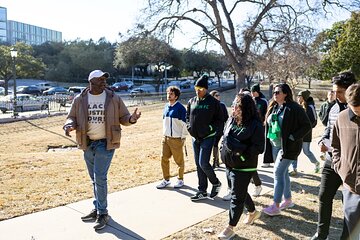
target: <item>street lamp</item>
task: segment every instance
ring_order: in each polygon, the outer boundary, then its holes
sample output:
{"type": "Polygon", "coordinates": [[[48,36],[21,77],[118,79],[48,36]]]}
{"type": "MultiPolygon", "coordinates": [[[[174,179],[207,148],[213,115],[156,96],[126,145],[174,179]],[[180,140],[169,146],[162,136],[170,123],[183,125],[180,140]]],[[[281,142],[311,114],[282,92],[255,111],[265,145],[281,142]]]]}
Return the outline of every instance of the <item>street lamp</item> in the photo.
{"type": "Polygon", "coordinates": [[[165,65],[161,65],[160,68],[161,72],[165,72],[164,78],[165,82],[165,91],[167,87],[167,66],[165,65]]]}
{"type": "MultiPolygon", "coordinates": [[[[172,65],[168,65],[165,63],[162,62],[157,65],[155,65],[155,69],[160,72],[163,73],[164,73],[164,83],[163,88],[165,85],[165,90],[166,90],[168,82],[167,75],[167,71],[172,68],[172,65]]],[[[164,89],[163,90],[164,92],[164,89]]]]}
{"type": "Polygon", "coordinates": [[[15,48],[11,48],[10,53],[11,53],[11,57],[13,61],[13,74],[14,78],[13,97],[13,116],[15,119],[18,115],[17,110],[17,104],[16,87],[16,66],[17,50],[15,48]]]}

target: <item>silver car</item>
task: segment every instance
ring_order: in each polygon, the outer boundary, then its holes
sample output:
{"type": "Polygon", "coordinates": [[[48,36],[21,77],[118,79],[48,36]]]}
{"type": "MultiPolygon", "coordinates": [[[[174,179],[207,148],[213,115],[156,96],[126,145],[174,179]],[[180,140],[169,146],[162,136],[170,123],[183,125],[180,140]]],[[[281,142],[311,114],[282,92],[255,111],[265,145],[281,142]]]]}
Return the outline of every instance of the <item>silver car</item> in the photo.
{"type": "MultiPolygon", "coordinates": [[[[47,99],[38,98],[33,96],[29,94],[17,94],[16,99],[16,108],[17,112],[30,111],[39,110],[43,110],[48,109],[49,105],[47,99]]],[[[8,95],[3,97],[0,99],[0,109],[4,114],[8,111],[13,111],[14,107],[14,96],[12,95],[8,95]]]]}

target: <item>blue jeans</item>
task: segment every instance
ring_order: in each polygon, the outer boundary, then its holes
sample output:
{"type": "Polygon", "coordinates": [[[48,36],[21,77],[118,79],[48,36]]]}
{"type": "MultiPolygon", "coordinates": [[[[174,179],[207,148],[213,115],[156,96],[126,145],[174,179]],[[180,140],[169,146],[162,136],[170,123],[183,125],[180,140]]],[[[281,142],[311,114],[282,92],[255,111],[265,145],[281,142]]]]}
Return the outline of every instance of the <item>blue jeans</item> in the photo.
{"type": "Polygon", "coordinates": [[[107,175],[114,153],[115,149],[109,150],[106,149],[106,139],[102,140],[92,141],[84,152],[84,157],[87,167],[89,175],[93,183],[93,188],[95,201],[94,199],[93,203],[99,214],[108,214],[107,207],[107,175]]]}
{"type": "Polygon", "coordinates": [[[282,199],[282,196],[284,196],[284,199],[290,199],[291,197],[291,186],[289,174],[288,169],[292,161],[292,160],[282,158],[282,149],[279,147],[274,147],[273,145],[272,150],[273,159],[277,159],[275,160],[274,171],[274,202],[276,203],[280,203],[282,199]]]}
{"type": "MultiPolygon", "coordinates": [[[[311,153],[310,146],[310,142],[303,142],[302,147],[302,149],[305,155],[307,156],[311,163],[315,164],[319,162],[318,161],[312,152],[311,153]]],[[[297,169],[297,161],[293,161],[292,164],[293,169],[297,169]]]]}
{"type": "Polygon", "coordinates": [[[193,138],[192,141],[193,148],[195,161],[197,168],[198,182],[199,186],[198,187],[198,191],[206,193],[207,191],[208,183],[207,178],[213,185],[219,183],[219,181],[210,163],[210,158],[215,139],[214,137],[210,137],[205,139],[199,140],[193,138]]]}
{"type": "Polygon", "coordinates": [[[358,194],[353,193],[350,191],[345,187],[344,186],[342,191],[343,195],[343,208],[345,221],[347,226],[350,238],[348,239],[355,240],[360,240],[360,228],[359,223],[360,217],[360,195],[358,194]]]}

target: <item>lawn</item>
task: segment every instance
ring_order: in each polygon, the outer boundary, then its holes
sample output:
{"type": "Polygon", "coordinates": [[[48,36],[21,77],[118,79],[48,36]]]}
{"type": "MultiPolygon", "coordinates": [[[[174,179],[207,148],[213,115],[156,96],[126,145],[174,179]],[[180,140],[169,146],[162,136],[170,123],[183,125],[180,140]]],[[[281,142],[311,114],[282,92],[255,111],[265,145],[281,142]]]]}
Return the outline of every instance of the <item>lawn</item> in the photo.
{"type": "MultiPolygon", "coordinates": [[[[0,221],[11,218],[67,204],[92,197],[92,188],[82,156],[82,151],[68,147],[75,146],[74,137],[70,138],[64,136],[62,126],[65,120],[65,115],[38,119],[2,124],[0,126],[0,221]],[[47,149],[55,147],[61,149],[55,152],[47,149]]],[[[142,116],[137,124],[127,127],[123,127],[121,144],[121,148],[116,151],[109,173],[109,192],[114,192],[144,184],[161,180],[162,176],[160,164],[160,146],[162,134],[162,112],[164,103],[139,106],[142,116]]],[[[316,228],[318,202],[317,195],[321,174],[305,174],[302,178],[294,178],[293,189],[296,207],[284,212],[283,216],[271,218],[264,216],[252,226],[246,226],[240,222],[235,230],[238,234],[234,239],[305,239],[313,234],[316,228]]],[[[225,211],[220,214],[172,235],[166,239],[215,239],[218,232],[227,224],[229,212],[225,211]],[[204,229],[210,230],[207,234],[204,229]]],[[[330,239],[338,239],[342,222],[341,201],[341,195],[338,191],[334,205],[333,220],[330,239]]],[[[186,172],[190,172],[195,170],[190,136],[186,142],[188,155],[186,159],[186,172]]],[[[271,193],[254,199],[259,209],[272,201],[271,193]]],[[[222,93],[224,102],[229,106],[235,94],[234,90],[222,93]]],[[[319,136],[324,128],[319,123],[312,135],[319,136]]],[[[171,175],[176,175],[176,167],[172,160],[171,167],[171,175]]],[[[168,224],[177,219],[175,215],[168,224]]],[[[134,107],[128,109],[133,112],[134,107]]]]}

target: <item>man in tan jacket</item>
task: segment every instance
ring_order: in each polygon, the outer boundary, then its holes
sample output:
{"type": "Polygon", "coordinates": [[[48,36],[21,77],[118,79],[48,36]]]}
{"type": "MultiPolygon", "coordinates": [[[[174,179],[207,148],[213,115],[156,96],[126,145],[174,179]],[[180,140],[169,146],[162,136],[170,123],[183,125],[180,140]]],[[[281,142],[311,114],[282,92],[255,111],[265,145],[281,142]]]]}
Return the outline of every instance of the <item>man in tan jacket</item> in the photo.
{"type": "Polygon", "coordinates": [[[120,124],[126,126],[134,124],[141,117],[141,112],[137,112],[137,108],[131,115],[120,97],[110,90],[106,89],[106,80],[109,76],[109,73],[98,70],[94,70],[89,75],[88,79],[89,83],[89,87],[85,89],[74,99],[64,127],[65,135],[70,137],[70,132],[76,129],[76,140],[79,148],[84,151],[84,157],[90,177],[93,183],[94,197],[94,209],[88,214],[80,218],[84,221],[97,221],[93,229],[99,230],[105,227],[109,219],[107,208],[107,174],[115,149],[120,147],[121,129],[120,124]]]}

